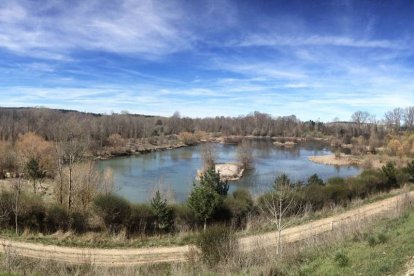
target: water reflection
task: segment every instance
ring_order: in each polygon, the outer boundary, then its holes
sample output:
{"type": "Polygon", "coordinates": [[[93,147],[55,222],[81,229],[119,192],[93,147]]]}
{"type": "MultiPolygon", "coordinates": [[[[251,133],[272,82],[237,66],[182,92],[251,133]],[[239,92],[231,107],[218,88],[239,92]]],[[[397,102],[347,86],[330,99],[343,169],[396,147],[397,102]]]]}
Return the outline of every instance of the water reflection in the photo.
{"type": "MultiPolygon", "coordinates": [[[[114,178],[119,194],[134,202],[148,201],[151,193],[155,188],[161,185],[170,187],[177,201],[184,201],[191,189],[197,171],[201,166],[200,146],[195,146],[165,151],[100,161],[98,165],[100,169],[111,168],[114,174],[114,178]]],[[[279,148],[273,145],[271,140],[256,140],[251,142],[254,150],[254,169],[248,171],[242,179],[231,183],[230,192],[238,187],[248,188],[254,194],[261,193],[264,187],[268,187],[279,173],[287,173],[293,180],[305,180],[311,175],[316,173],[325,180],[331,177],[338,176],[346,177],[359,173],[359,169],[352,167],[339,167],[317,164],[308,160],[308,156],[331,154],[329,148],[320,143],[306,143],[290,148],[279,148]]],[[[235,145],[214,144],[218,155],[218,162],[233,162],[237,160],[237,153],[235,145]]]]}

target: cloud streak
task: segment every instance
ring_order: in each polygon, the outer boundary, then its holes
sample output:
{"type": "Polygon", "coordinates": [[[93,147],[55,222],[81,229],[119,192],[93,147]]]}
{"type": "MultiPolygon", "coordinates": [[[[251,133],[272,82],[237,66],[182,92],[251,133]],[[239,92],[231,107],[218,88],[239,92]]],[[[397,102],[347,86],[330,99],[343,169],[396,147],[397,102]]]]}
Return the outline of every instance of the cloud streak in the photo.
{"type": "Polygon", "coordinates": [[[358,2],[349,2],[346,7],[318,2],[285,3],[286,8],[276,1],[268,4],[239,1],[185,1],[135,0],[107,1],[98,0],[84,1],[43,1],[41,6],[37,1],[23,0],[5,0],[0,2],[0,104],[6,106],[45,106],[103,112],[127,110],[138,113],[170,115],[176,110],[187,116],[241,115],[256,110],[278,115],[296,114],[299,118],[329,120],[335,117],[348,120],[353,111],[364,109],[381,117],[385,111],[398,106],[414,105],[414,78],[412,36],[409,31],[413,26],[410,8],[393,11],[391,7],[370,3],[368,8],[358,2]]]}

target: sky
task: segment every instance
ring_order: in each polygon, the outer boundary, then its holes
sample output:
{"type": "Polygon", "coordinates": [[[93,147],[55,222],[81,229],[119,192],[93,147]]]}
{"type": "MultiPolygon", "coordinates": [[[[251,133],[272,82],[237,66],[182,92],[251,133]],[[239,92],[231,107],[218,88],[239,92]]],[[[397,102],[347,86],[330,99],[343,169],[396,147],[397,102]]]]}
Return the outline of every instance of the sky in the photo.
{"type": "Polygon", "coordinates": [[[182,116],[199,117],[244,115],[254,111],[266,112],[275,116],[296,115],[299,119],[330,121],[336,118],[347,121],[353,112],[360,110],[370,112],[380,120],[385,112],[394,108],[414,105],[414,0],[303,1],[183,0],[120,0],[116,1],[94,0],[0,0],[0,106],[16,107],[25,106],[37,106],[103,113],[127,111],[131,113],[170,116],[177,110],[182,116]]]}

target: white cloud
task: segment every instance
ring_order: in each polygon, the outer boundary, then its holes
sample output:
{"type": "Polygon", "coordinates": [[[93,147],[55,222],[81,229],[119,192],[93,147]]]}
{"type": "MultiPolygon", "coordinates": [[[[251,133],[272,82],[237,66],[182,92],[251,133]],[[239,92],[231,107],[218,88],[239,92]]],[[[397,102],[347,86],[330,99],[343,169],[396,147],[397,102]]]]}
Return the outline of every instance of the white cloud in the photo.
{"type": "Polygon", "coordinates": [[[253,34],[239,41],[233,42],[231,46],[245,47],[260,46],[272,47],[283,46],[338,46],[365,48],[373,48],[396,49],[407,49],[409,48],[404,41],[399,41],[359,39],[343,36],[323,36],[319,35],[297,36],[281,36],[270,34],[253,34]]]}
{"type": "Polygon", "coordinates": [[[183,12],[179,6],[170,1],[146,0],[135,1],[131,0],[116,1],[116,5],[109,1],[82,1],[73,3],[72,1],[49,1],[41,4],[37,2],[5,0],[0,4],[0,47],[22,54],[53,59],[60,59],[66,56],[67,52],[73,50],[99,50],[111,52],[155,56],[166,54],[191,47],[192,38],[186,28],[183,12]]]}

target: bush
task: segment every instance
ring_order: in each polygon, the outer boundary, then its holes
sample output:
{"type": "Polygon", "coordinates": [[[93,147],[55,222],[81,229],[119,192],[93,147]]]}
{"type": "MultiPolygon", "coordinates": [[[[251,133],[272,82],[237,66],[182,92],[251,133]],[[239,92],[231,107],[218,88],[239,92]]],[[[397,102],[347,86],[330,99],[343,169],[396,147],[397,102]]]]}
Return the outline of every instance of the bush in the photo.
{"type": "Polygon", "coordinates": [[[193,211],[185,204],[177,204],[172,206],[174,221],[174,227],[177,231],[178,230],[186,231],[190,229],[194,229],[198,222],[197,218],[195,216],[193,211]]]}
{"type": "Polygon", "coordinates": [[[385,187],[387,190],[398,187],[397,172],[397,170],[392,162],[388,162],[387,164],[383,166],[381,170],[383,178],[385,183],[385,187]]]}
{"type": "Polygon", "coordinates": [[[87,221],[87,215],[77,212],[75,212],[70,215],[70,229],[76,233],[83,233],[87,230],[88,226],[87,221]]]}
{"type": "Polygon", "coordinates": [[[154,233],[155,227],[156,217],[153,210],[149,205],[145,204],[135,204],[131,206],[131,211],[130,216],[128,220],[127,229],[129,235],[137,234],[144,235],[150,234],[154,233]]]}
{"type": "Polygon", "coordinates": [[[123,198],[112,194],[107,195],[100,195],[95,198],[94,203],[95,209],[97,213],[103,220],[107,229],[111,232],[118,232],[122,226],[125,226],[130,216],[131,210],[129,202],[123,198]]]}
{"type": "Polygon", "coordinates": [[[349,263],[349,259],[347,255],[341,250],[340,250],[335,253],[334,260],[337,264],[338,266],[343,267],[347,266],[349,263]]]}
{"type": "Polygon", "coordinates": [[[378,236],[378,242],[383,244],[384,243],[388,240],[388,236],[384,235],[386,234],[380,233],[378,236]]]}
{"type": "Polygon", "coordinates": [[[204,232],[199,234],[196,243],[201,251],[201,258],[207,265],[213,266],[219,263],[219,262],[228,260],[228,258],[236,253],[237,247],[237,241],[231,229],[225,226],[221,225],[215,225],[210,227],[204,232]]]}
{"type": "Polygon", "coordinates": [[[70,218],[69,220],[69,215],[65,209],[59,206],[53,206],[48,210],[45,225],[47,233],[48,232],[55,232],[58,230],[66,231],[68,229],[70,218]]]}
{"type": "Polygon", "coordinates": [[[12,193],[6,192],[4,191],[0,193],[0,227],[4,226],[4,227],[8,226],[12,226],[13,222],[13,197],[12,193]]]}
{"type": "Polygon", "coordinates": [[[44,228],[44,223],[46,216],[46,209],[43,202],[41,198],[36,196],[27,196],[23,194],[21,196],[19,210],[19,216],[18,221],[19,225],[25,229],[29,229],[35,231],[42,231],[44,228]]]}
{"type": "Polygon", "coordinates": [[[254,203],[252,198],[250,194],[247,190],[243,189],[239,189],[234,192],[233,193],[232,197],[227,198],[224,202],[225,208],[228,210],[233,227],[242,228],[246,226],[248,216],[254,209],[254,203]]]}
{"type": "Polygon", "coordinates": [[[369,245],[370,246],[372,247],[376,245],[377,244],[377,240],[376,240],[375,236],[371,236],[373,235],[369,236],[368,236],[367,240],[369,245]]]}

